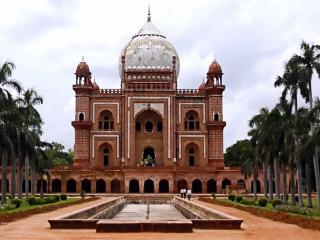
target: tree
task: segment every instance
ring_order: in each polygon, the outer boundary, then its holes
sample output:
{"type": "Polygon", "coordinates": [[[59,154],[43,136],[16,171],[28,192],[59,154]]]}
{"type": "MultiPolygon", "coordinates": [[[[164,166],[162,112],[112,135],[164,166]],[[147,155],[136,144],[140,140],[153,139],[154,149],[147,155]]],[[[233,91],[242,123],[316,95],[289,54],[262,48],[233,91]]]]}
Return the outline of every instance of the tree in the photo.
{"type": "MultiPolygon", "coordinates": [[[[301,96],[308,100],[308,91],[306,83],[307,72],[303,69],[299,67],[299,65],[292,61],[289,61],[285,66],[285,70],[282,77],[278,76],[275,82],[275,87],[281,86],[285,87],[284,88],[281,99],[285,99],[289,91],[290,93],[291,100],[294,104],[295,120],[296,124],[298,120],[298,93],[300,90],[301,96]]],[[[299,157],[299,141],[297,136],[295,134],[295,153],[294,157],[297,169],[298,186],[299,200],[299,206],[301,207],[303,206],[302,187],[302,174],[301,161],[299,157]]]]}
{"type": "Polygon", "coordinates": [[[44,142],[40,142],[40,144],[36,149],[37,153],[36,158],[36,170],[40,175],[40,195],[42,199],[43,197],[43,177],[46,175],[49,179],[49,171],[54,165],[53,161],[49,158],[48,154],[48,150],[52,148],[52,145],[48,143],[44,142]]]}
{"type": "MultiPolygon", "coordinates": [[[[313,108],[312,82],[312,78],[314,70],[317,72],[319,79],[320,77],[320,45],[311,45],[302,40],[300,47],[302,51],[302,55],[294,55],[290,61],[300,66],[307,74],[307,79],[306,79],[308,87],[308,98],[306,98],[307,102],[309,99],[309,109],[312,110],[313,108]]],[[[315,147],[312,151],[313,153],[313,158],[314,170],[316,182],[318,204],[318,208],[320,208],[320,175],[318,153],[318,148],[316,144],[315,147]]],[[[315,131],[314,126],[315,125],[311,125],[311,135],[315,131]]]]}
{"type": "Polygon", "coordinates": [[[12,89],[19,93],[22,88],[20,84],[15,80],[11,78],[15,65],[10,62],[6,62],[1,65],[0,70],[0,131],[0,147],[2,166],[2,196],[1,198],[2,204],[6,204],[7,179],[7,171],[8,153],[11,149],[12,152],[13,145],[9,134],[9,130],[13,128],[14,126],[15,115],[12,110],[14,106],[10,89],[12,89]]]}
{"type": "MultiPolygon", "coordinates": [[[[249,121],[249,126],[251,129],[248,133],[249,136],[251,136],[251,140],[256,147],[256,154],[257,158],[262,159],[263,159],[263,165],[264,187],[264,194],[266,198],[268,193],[267,191],[268,181],[268,178],[270,183],[271,179],[271,175],[269,174],[269,170],[270,148],[269,150],[270,143],[270,139],[268,133],[268,127],[267,120],[270,113],[268,108],[261,108],[258,114],[252,117],[249,121]]],[[[269,189],[270,197],[272,197],[272,183],[270,188],[269,189]]]]}
{"type": "MultiPolygon", "coordinates": [[[[21,168],[23,159],[24,157],[25,185],[26,197],[28,196],[29,190],[29,186],[28,182],[29,176],[29,168],[31,171],[31,191],[34,195],[35,181],[35,158],[36,154],[35,147],[39,144],[42,133],[42,129],[41,128],[43,123],[40,115],[35,106],[43,103],[43,100],[34,89],[27,89],[20,97],[16,99],[16,102],[18,107],[19,113],[23,120],[21,124],[21,153],[19,167],[19,188],[21,188],[21,168]],[[31,170],[29,164],[31,159],[31,170]]],[[[21,197],[21,189],[19,189],[19,197],[21,197]]]]}
{"type": "Polygon", "coordinates": [[[241,156],[242,152],[247,148],[248,148],[248,145],[252,146],[251,145],[250,141],[247,139],[243,139],[245,140],[238,140],[237,142],[226,149],[226,153],[224,155],[225,165],[231,167],[241,167],[242,163],[241,156]]]}

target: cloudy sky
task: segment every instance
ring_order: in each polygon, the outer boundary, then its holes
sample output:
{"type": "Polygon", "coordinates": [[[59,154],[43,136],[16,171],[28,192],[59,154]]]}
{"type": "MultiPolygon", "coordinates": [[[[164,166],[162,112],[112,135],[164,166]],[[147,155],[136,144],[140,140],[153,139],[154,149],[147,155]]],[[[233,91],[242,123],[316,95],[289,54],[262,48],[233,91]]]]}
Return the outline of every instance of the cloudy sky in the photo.
{"type": "MultiPolygon", "coordinates": [[[[261,0],[212,0],[176,1],[170,0],[128,1],[68,0],[30,1],[0,0],[1,11],[0,30],[0,63],[8,59],[16,64],[14,78],[21,82],[25,88],[34,87],[44,98],[44,103],[39,109],[44,120],[44,140],[62,142],[67,147],[72,147],[74,142],[74,132],[71,125],[74,115],[74,93],[71,85],[75,83],[74,72],[83,55],[89,65],[92,73],[101,88],[120,88],[120,82],[117,65],[120,52],[130,39],[142,26],[146,22],[148,4],[151,5],[152,21],[175,47],[179,54],[181,67],[178,82],[180,88],[197,88],[206,74],[209,65],[214,57],[221,63],[224,73],[224,82],[226,89],[224,96],[224,119],[228,122],[225,131],[225,148],[233,144],[236,140],[246,138],[248,129],[248,119],[263,106],[273,107],[282,90],[272,87],[276,76],[282,73],[284,63],[295,53],[299,53],[299,44],[303,39],[311,43],[320,43],[320,32],[319,17],[320,1],[292,0],[275,1],[261,0]]],[[[315,96],[320,94],[320,79],[315,79],[313,86],[315,96]]]]}

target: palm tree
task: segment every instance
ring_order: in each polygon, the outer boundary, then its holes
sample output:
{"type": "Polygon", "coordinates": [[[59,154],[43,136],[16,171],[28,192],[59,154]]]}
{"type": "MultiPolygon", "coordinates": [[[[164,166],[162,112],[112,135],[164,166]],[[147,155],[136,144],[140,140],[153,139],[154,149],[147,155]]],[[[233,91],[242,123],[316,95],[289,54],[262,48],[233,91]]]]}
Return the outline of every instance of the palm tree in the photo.
{"type": "Polygon", "coordinates": [[[240,155],[241,165],[242,166],[241,170],[243,173],[246,180],[247,178],[248,177],[253,176],[253,188],[254,198],[256,201],[257,197],[257,181],[259,173],[259,169],[261,168],[262,162],[258,159],[260,159],[257,155],[257,147],[255,146],[255,142],[256,142],[252,137],[250,141],[248,139],[248,143],[244,145],[240,155]]]}
{"type": "Polygon", "coordinates": [[[29,180],[28,182],[29,174],[29,167],[30,169],[29,162],[31,158],[31,193],[34,194],[35,180],[35,158],[36,154],[35,147],[40,141],[40,137],[42,133],[41,127],[43,122],[39,113],[34,106],[44,103],[42,97],[38,95],[34,89],[28,89],[23,93],[21,97],[17,99],[17,103],[19,107],[21,115],[22,115],[24,120],[22,130],[22,141],[23,151],[25,159],[25,183],[26,197],[28,196],[29,190],[29,180]]]}
{"type": "Polygon", "coordinates": [[[52,146],[52,145],[48,143],[44,142],[40,142],[40,144],[41,145],[37,146],[36,165],[36,169],[37,171],[40,175],[40,193],[41,199],[43,196],[43,176],[46,175],[49,179],[49,170],[54,166],[53,159],[49,158],[48,153],[48,149],[53,147],[52,146]]]}
{"type": "MultiPolygon", "coordinates": [[[[320,45],[310,45],[303,40],[300,47],[302,51],[302,55],[294,55],[290,61],[297,64],[305,70],[307,74],[308,95],[307,102],[309,99],[309,107],[311,111],[313,108],[312,82],[312,76],[315,69],[320,79],[320,45]]],[[[313,152],[313,160],[314,168],[316,183],[318,203],[318,208],[320,208],[320,177],[319,166],[318,153],[318,149],[317,144],[313,152]]],[[[314,131],[314,127],[315,126],[311,125],[311,135],[314,131]]]]}
{"type": "MultiPolygon", "coordinates": [[[[268,181],[268,178],[270,182],[270,174],[268,174],[269,164],[270,151],[269,148],[269,140],[267,132],[267,119],[270,113],[268,108],[261,108],[258,114],[252,117],[249,121],[249,126],[251,129],[248,133],[256,147],[256,155],[257,155],[259,159],[264,159],[263,162],[264,185],[264,194],[266,198],[268,193],[267,191],[268,181]]],[[[269,187],[269,192],[273,189],[269,187]]]]}
{"type": "MultiPolygon", "coordinates": [[[[275,87],[282,86],[284,87],[281,98],[284,99],[286,98],[288,92],[290,92],[290,97],[294,104],[295,116],[295,122],[299,121],[298,120],[298,90],[304,98],[308,99],[308,91],[305,79],[307,75],[306,71],[300,68],[295,62],[289,61],[285,66],[285,71],[282,77],[278,76],[275,82],[275,87]]],[[[299,206],[301,207],[303,206],[302,187],[302,171],[301,162],[299,156],[299,143],[298,138],[299,137],[295,136],[295,153],[294,157],[297,169],[298,186],[299,200],[299,206]]]]}
{"type": "Polygon", "coordinates": [[[12,142],[9,135],[9,129],[12,129],[14,121],[14,116],[13,118],[12,110],[14,106],[12,98],[12,95],[9,90],[10,88],[20,93],[22,88],[19,83],[15,80],[11,78],[13,71],[15,67],[13,63],[9,62],[6,62],[1,65],[0,70],[0,131],[0,147],[2,166],[2,195],[1,200],[2,204],[6,204],[7,179],[7,171],[8,153],[12,148],[12,142]]]}
{"type": "MultiPolygon", "coordinates": [[[[278,128],[281,132],[280,137],[282,141],[280,144],[281,148],[280,156],[282,173],[282,180],[283,198],[284,202],[287,202],[287,174],[287,167],[289,164],[290,172],[294,173],[294,165],[292,161],[293,157],[292,150],[294,147],[293,143],[294,117],[292,113],[292,102],[289,103],[286,99],[280,98],[279,102],[276,106],[280,114],[280,120],[278,123],[278,128]]],[[[295,200],[294,191],[291,191],[291,204],[295,206],[295,200]]],[[[294,174],[292,176],[291,182],[294,184],[294,174]]],[[[294,190],[294,187],[291,186],[291,189],[294,190]]]]}

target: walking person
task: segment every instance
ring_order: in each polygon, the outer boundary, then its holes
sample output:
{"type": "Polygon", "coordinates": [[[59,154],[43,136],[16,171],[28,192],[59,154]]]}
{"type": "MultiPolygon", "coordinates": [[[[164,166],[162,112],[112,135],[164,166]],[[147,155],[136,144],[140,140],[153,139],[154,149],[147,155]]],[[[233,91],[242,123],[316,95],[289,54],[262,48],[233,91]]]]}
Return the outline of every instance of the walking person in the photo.
{"type": "Polygon", "coordinates": [[[183,197],[185,200],[186,197],[186,193],[187,191],[184,187],[183,190],[183,197]]]}
{"type": "Polygon", "coordinates": [[[188,198],[189,202],[191,198],[191,191],[192,190],[188,189],[186,194],[188,198]]]}
{"type": "Polygon", "coordinates": [[[182,188],[181,187],[180,192],[181,198],[184,198],[184,189],[182,188]]]}

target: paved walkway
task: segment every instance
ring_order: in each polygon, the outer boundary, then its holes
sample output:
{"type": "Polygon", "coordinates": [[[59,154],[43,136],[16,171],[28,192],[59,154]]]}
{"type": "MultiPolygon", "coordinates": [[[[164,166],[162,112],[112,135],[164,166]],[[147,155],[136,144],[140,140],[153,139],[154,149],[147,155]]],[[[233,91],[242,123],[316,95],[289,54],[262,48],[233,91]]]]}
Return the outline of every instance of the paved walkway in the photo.
{"type": "Polygon", "coordinates": [[[103,200],[98,200],[94,202],[90,202],[79,205],[72,206],[51,212],[37,215],[4,225],[0,225],[0,240],[12,239],[37,240],[55,240],[70,239],[74,240],[93,239],[104,239],[123,240],[131,239],[140,240],[144,239],[153,240],[166,240],[170,239],[179,240],[193,240],[224,239],[228,240],[239,239],[243,240],[246,239],[291,240],[300,239],[307,240],[320,239],[320,232],[304,229],[297,226],[273,221],[255,216],[243,211],[231,208],[199,202],[199,203],[234,216],[244,219],[244,222],[242,226],[243,230],[195,230],[194,233],[106,233],[96,233],[95,230],[51,230],[47,221],[50,218],[56,217],[96,203],[103,200]]]}
{"type": "MultiPolygon", "coordinates": [[[[185,219],[172,205],[166,204],[150,204],[150,209],[149,220],[180,220],[185,219]]],[[[112,219],[119,220],[146,220],[147,218],[147,205],[145,204],[128,204],[112,219]]]]}

